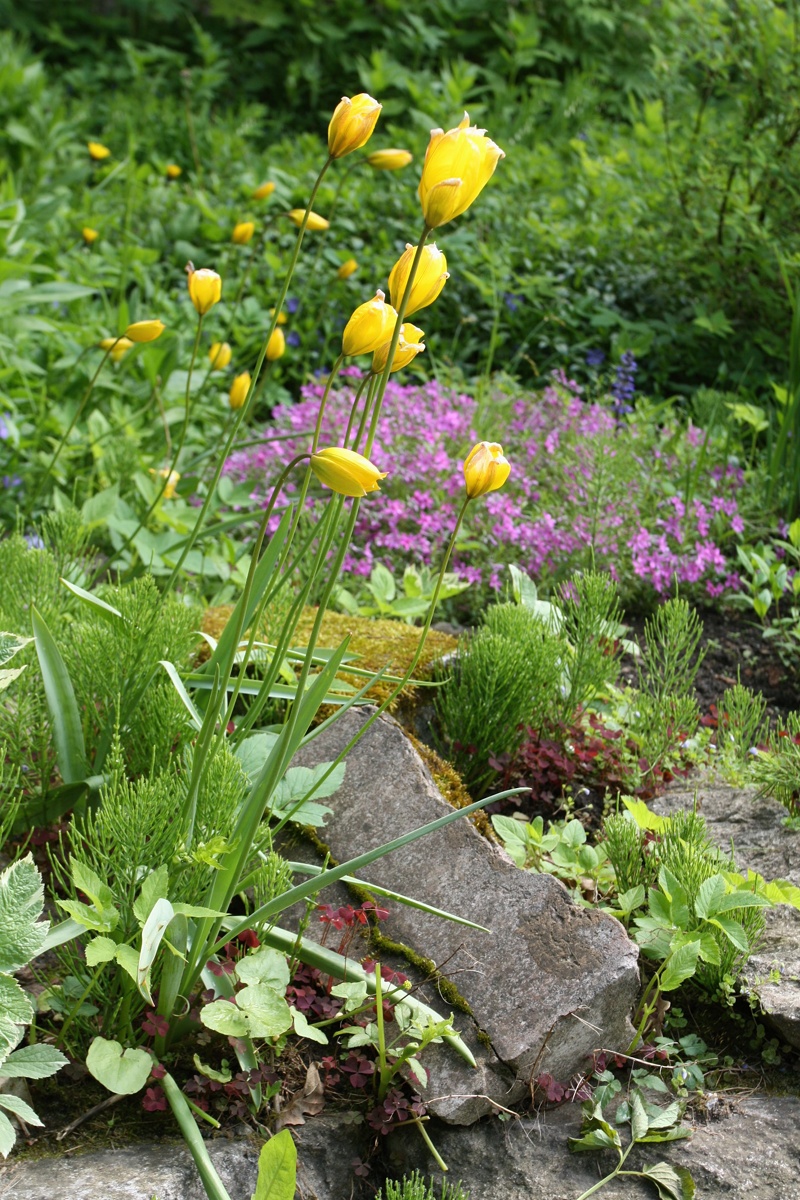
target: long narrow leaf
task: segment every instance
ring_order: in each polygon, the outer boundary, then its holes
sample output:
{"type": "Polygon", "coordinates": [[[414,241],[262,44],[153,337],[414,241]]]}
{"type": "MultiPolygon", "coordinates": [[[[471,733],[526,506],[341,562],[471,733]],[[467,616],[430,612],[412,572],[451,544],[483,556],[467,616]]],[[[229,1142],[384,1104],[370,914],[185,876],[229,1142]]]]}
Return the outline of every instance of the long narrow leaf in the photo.
{"type": "Polygon", "coordinates": [[[95,610],[99,615],[116,620],[123,619],[120,611],[90,592],[62,577],[61,581],[73,594],[95,610]]]}
{"type": "Polygon", "coordinates": [[[203,722],[186,689],[174,664],[167,660],[160,660],[160,664],[166,671],[188,713],[191,720],[196,730],[200,730],[203,722]]]}
{"type": "Polygon", "coordinates": [[[87,773],[85,746],[80,716],[71,680],[58,648],[46,624],[36,608],[31,605],[32,625],[52,728],[59,770],[65,783],[76,783],[83,780],[87,773]]]}

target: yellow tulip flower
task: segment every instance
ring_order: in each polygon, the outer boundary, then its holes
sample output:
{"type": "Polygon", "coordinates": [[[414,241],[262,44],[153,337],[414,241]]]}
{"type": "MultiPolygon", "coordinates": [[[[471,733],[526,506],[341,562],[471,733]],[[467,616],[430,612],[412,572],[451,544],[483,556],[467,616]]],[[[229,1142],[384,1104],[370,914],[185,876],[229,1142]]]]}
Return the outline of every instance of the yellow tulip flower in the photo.
{"type": "Polygon", "coordinates": [[[211,345],[208,354],[212,370],[221,370],[228,366],[232,357],[232,350],[230,344],[226,342],[216,342],[211,345]]]}
{"type": "MultiPolygon", "coordinates": [[[[433,303],[437,299],[449,277],[446,257],[437,247],[435,242],[424,246],[414,279],[404,315],[410,316],[433,303]]],[[[392,304],[398,309],[404,295],[416,249],[413,245],[407,243],[405,252],[395,264],[389,275],[389,288],[392,304]]]]}
{"type": "Polygon", "coordinates": [[[368,459],[354,451],[339,447],[322,449],[311,456],[311,467],[319,481],[341,495],[352,497],[362,497],[370,492],[378,490],[378,480],[386,477],[386,473],[382,473],[368,459]]]}
{"type": "Polygon", "coordinates": [[[229,405],[231,409],[236,410],[241,408],[244,404],[251,385],[251,376],[249,372],[243,372],[235,377],[231,386],[229,393],[229,405]]]}
{"type": "Polygon", "coordinates": [[[90,157],[95,161],[102,161],[111,155],[111,150],[99,142],[89,141],[87,146],[90,157]]]}
{"type": "Polygon", "coordinates": [[[239,222],[234,227],[231,240],[234,244],[243,245],[249,243],[253,236],[255,228],[254,222],[239,222]]]}
{"type": "Polygon", "coordinates": [[[174,470],[170,471],[169,468],[162,468],[157,471],[151,468],[150,473],[154,478],[159,477],[167,480],[166,485],[161,496],[162,500],[170,500],[175,497],[177,485],[181,477],[180,473],[174,470]]]}
{"type": "Polygon", "coordinates": [[[482,441],[473,447],[466,459],[463,466],[467,496],[470,500],[502,487],[509,475],[511,467],[508,461],[503,455],[502,448],[499,444],[482,441]]]}
{"type": "Polygon", "coordinates": [[[164,323],[156,319],[145,320],[129,324],[125,332],[125,336],[135,343],[145,343],[153,341],[160,337],[165,328],[164,323]]]}
{"type": "MultiPolygon", "coordinates": [[[[331,222],[312,211],[309,214],[308,221],[306,226],[307,230],[316,232],[328,230],[331,222]]],[[[306,210],[302,209],[293,209],[286,214],[293,223],[299,228],[302,224],[306,210]]]]}
{"type": "Polygon", "coordinates": [[[134,342],[125,336],[117,338],[110,337],[101,340],[99,346],[104,350],[110,352],[110,356],[114,362],[119,362],[124,356],[133,346],[134,342]]]}
{"type": "Polygon", "coordinates": [[[364,92],[351,98],[343,97],[334,112],[328,127],[328,146],[330,157],[340,158],[364,146],[372,134],[382,107],[374,98],[364,92]]]}
{"type": "Polygon", "coordinates": [[[205,315],[221,298],[222,281],[218,273],[210,269],[202,268],[198,270],[193,269],[189,272],[187,283],[190,298],[199,315],[205,315]]]}
{"type": "Polygon", "coordinates": [[[337,278],[341,280],[345,280],[349,278],[358,270],[358,262],[354,258],[350,258],[343,263],[339,268],[337,272],[337,278]]]}
{"type": "Polygon", "coordinates": [[[274,182],[268,181],[259,185],[252,193],[252,197],[259,200],[267,198],[272,195],[275,190],[276,186],[274,182]]]}
{"type": "Polygon", "coordinates": [[[355,309],[346,326],[343,335],[343,353],[347,356],[354,356],[372,353],[391,340],[398,315],[393,307],[385,303],[384,293],[378,289],[374,298],[355,309]]]}
{"type": "Polygon", "coordinates": [[[367,163],[375,169],[393,171],[401,169],[410,164],[414,156],[407,150],[391,148],[372,152],[366,156],[367,163]]]}
{"type": "Polygon", "coordinates": [[[426,225],[430,228],[439,227],[463,213],[475,200],[493,174],[498,161],[504,156],[504,152],[486,136],[486,131],[469,125],[469,116],[466,114],[457,128],[445,132],[440,129],[432,129],[418,192],[426,225]]]}
{"type": "Polygon", "coordinates": [[[267,345],[266,354],[267,360],[271,362],[277,360],[284,355],[286,347],[285,336],[283,331],[280,327],[276,327],[271,336],[267,345]]]}
{"type": "Polygon", "coordinates": [[[100,235],[98,231],[90,227],[83,227],[82,232],[82,236],[86,244],[90,246],[95,242],[100,235]]]}
{"type": "MultiPolygon", "coordinates": [[[[286,312],[282,311],[278,314],[277,323],[280,327],[281,326],[286,324],[288,319],[286,312]]],[[[275,309],[271,308],[269,311],[270,318],[274,317],[275,309]]]]}
{"type": "MultiPolygon", "coordinates": [[[[389,373],[393,373],[406,366],[420,353],[425,350],[423,339],[425,335],[421,330],[409,323],[405,323],[401,326],[399,338],[389,373]]],[[[372,369],[372,374],[381,374],[385,367],[389,351],[390,341],[375,351],[373,356],[372,369]]]]}
{"type": "Polygon", "coordinates": [[[178,164],[171,163],[166,166],[165,172],[168,179],[175,180],[180,177],[182,173],[182,169],[178,164]]]}

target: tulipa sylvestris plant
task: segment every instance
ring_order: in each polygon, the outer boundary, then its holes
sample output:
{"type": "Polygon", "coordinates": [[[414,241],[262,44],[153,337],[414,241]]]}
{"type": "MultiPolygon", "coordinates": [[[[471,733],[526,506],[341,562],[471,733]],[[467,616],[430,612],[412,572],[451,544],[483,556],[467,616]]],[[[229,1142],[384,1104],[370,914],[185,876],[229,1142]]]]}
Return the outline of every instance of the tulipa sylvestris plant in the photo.
{"type": "MultiPolygon", "coordinates": [[[[334,684],[347,652],[347,638],[332,653],[318,651],[322,622],[346,554],[362,501],[379,503],[379,482],[388,472],[370,459],[389,374],[408,364],[424,347],[422,331],[405,321],[406,314],[434,303],[448,277],[444,253],[425,243],[431,230],[463,213],[485,186],[503,152],[465,120],[456,130],[433,132],[420,186],[423,226],[418,242],[409,247],[390,274],[391,306],[381,290],[354,310],[344,330],[341,354],[329,379],[309,448],[286,463],[261,517],[242,594],[208,660],[182,679],[172,663],[164,663],[197,733],[174,815],[185,855],[202,885],[202,904],[184,905],[170,894],[170,862],[144,876],[135,908],[141,927],[134,945],[116,940],[113,892],[104,882],[73,875],[73,883],[92,903],[69,905],[70,919],[49,934],[48,947],[81,936],[94,971],[118,971],[122,1018],[115,1029],[127,1029],[127,1046],[106,1035],[94,1038],[86,1061],[91,1074],[109,1089],[132,1094],[144,1088],[154,1069],[187,1142],[210,1200],[230,1200],[195,1126],[190,1103],[168,1071],[173,1048],[192,1023],[184,1018],[200,988],[224,977],[216,968],[226,943],[253,927],[263,947],[290,954],[344,980],[358,980],[390,1002],[401,1000],[442,1027],[444,1040],[474,1065],[472,1057],[450,1024],[412,998],[354,964],[275,925],[280,913],[335,881],[352,876],[387,853],[471,813],[499,797],[489,797],[282,890],[242,919],[228,915],[232,900],[254,880],[277,789],[298,749],[315,735],[314,721],[322,704],[337,706],[326,725],[360,702],[379,676],[368,675],[357,693],[336,692],[334,684]],[[250,739],[271,696],[290,698],[283,724],[261,737],[259,756],[229,837],[222,838],[211,859],[199,853],[198,804],[202,783],[215,758],[250,739]],[[373,355],[372,369],[356,399],[343,445],[318,448],[323,413],[333,377],[345,356],[373,355]],[[308,560],[256,686],[246,677],[265,609],[293,581],[292,569],[302,556],[308,560]],[[331,490],[311,539],[300,540],[300,521],[313,477],[331,490]],[[318,609],[303,652],[295,650],[298,619],[314,586],[322,586],[318,609]],[[135,1035],[131,1014],[147,1005],[155,1010],[152,1052],[135,1035]],[[286,481],[302,468],[301,484],[291,506],[282,494],[286,481]],[[267,528],[279,502],[284,508],[278,527],[268,540],[267,528]],[[236,701],[245,687],[252,701],[242,717],[236,701]],[[294,684],[286,689],[285,663],[294,663],[294,684]]],[[[235,377],[229,393],[230,427],[195,523],[165,586],[171,592],[185,559],[204,530],[210,502],[235,439],[251,411],[264,363],[278,359],[286,346],[279,323],[307,229],[328,227],[312,210],[320,184],[332,163],[366,144],[378,120],[380,105],[367,95],[342,100],[329,123],[328,154],[305,206],[288,214],[298,227],[295,248],[254,368],[235,377]]],[[[470,503],[503,485],[511,468],[497,443],[481,442],[464,463],[465,493],[412,661],[389,695],[306,794],[277,821],[276,830],[306,803],[413,676],[422,655],[455,542],[470,503]]],[[[171,463],[153,473],[162,486],[151,507],[176,495],[178,467],[189,411],[191,384],[204,318],[222,297],[222,279],[215,270],[190,266],[186,286],[199,319],[187,379],[183,431],[171,463]]],[[[66,731],[58,747],[64,780],[80,789],[81,721],[71,687],[59,686],[60,727],[66,731]]],[[[35,631],[42,670],[63,683],[65,667],[41,617],[35,615],[35,631]]],[[[164,326],[154,320],[136,323],[106,348],[106,356],[158,337],[164,326]]],[[[259,1061],[253,1035],[236,1034],[235,1051],[244,1070],[259,1061]]],[[[212,345],[209,357],[214,368],[227,365],[231,351],[225,342],[212,345]]],[[[398,169],[400,151],[384,151],[381,169],[398,169]]],[[[105,750],[92,765],[92,788],[105,771],[105,750]]],[[[256,1035],[270,1047],[291,1026],[285,1023],[274,1033],[256,1035]]],[[[295,1033],[307,1037],[308,1024],[293,1017],[295,1033]]],[[[107,620],[122,620],[116,609],[104,604],[107,620]]],[[[261,1091],[252,1088],[253,1105],[261,1104],[261,1091]]],[[[415,1122],[435,1155],[422,1123],[415,1122]]],[[[102,603],[84,591],[85,603],[102,603]]],[[[266,199],[269,184],[255,190],[266,199]]]]}

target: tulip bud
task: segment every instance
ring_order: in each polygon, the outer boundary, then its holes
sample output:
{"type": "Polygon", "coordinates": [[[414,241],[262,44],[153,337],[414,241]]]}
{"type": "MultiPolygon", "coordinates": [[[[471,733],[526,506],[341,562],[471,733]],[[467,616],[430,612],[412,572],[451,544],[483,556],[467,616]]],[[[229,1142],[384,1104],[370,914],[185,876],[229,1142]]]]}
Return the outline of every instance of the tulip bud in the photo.
{"type": "Polygon", "coordinates": [[[114,362],[119,362],[124,356],[133,346],[134,342],[125,336],[117,338],[110,337],[101,340],[99,344],[100,348],[110,353],[110,356],[114,362]]]}
{"type": "MultiPolygon", "coordinates": [[[[389,373],[393,373],[406,366],[420,353],[424,351],[425,347],[423,342],[424,334],[421,330],[409,323],[405,323],[401,326],[399,338],[389,373]]],[[[387,343],[374,352],[372,368],[372,374],[382,374],[386,364],[391,342],[387,343]]]]}
{"type": "Polygon", "coordinates": [[[283,331],[280,327],[276,327],[273,332],[267,345],[266,354],[267,360],[271,362],[277,360],[284,355],[286,346],[285,336],[283,331]]]}
{"type": "Polygon", "coordinates": [[[378,290],[372,300],[361,305],[353,312],[345,328],[343,335],[343,353],[347,356],[353,356],[372,353],[391,340],[397,318],[397,314],[393,307],[385,303],[384,293],[378,290]]]}
{"type": "Polygon", "coordinates": [[[222,281],[218,273],[210,269],[203,268],[199,270],[192,269],[189,273],[187,282],[190,298],[199,315],[205,315],[221,298],[222,281]]]}
{"type": "Polygon", "coordinates": [[[166,166],[165,172],[168,179],[175,180],[181,176],[182,172],[182,168],[176,164],[171,163],[166,166]]]}
{"type": "Polygon", "coordinates": [[[235,410],[239,409],[243,406],[248,394],[251,383],[251,376],[249,372],[244,372],[235,377],[229,392],[229,404],[231,409],[235,410]]]}
{"type": "Polygon", "coordinates": [[[275,190],[276,186],[274,182],[268,181],[259,185],[252,193],[252,197],[259,200],[267,198],[272,195],[275,190]]]}
{"type": "Polygon", "coordinates": [[[234,244],[243,245],[249,243],[254,234],[255,226],[253,222],[239,222],[234,227],[231,240],[234,244]]]}
{"type": "MultiPolygon", "coordinates": [[[[435,242],[424,246],[417,268],[405,311],[405,316],[410,316],[433,303],[437,299],[449,277],[446,257],[437,247],[435,242]]],[[[389,275],[389,288],[392,304],[399,309],[407,284],[416,250],[415,246],[407,243],[405,252],[395,264],[389,275]]]]}
{"type": "Polygon", "coordinates": [[[222,370],[230,363],[232,356],[232,352],[230,344],[226,342],[216,342],[211,345],[208,354],[212,370],[222,370]]]}
{"type": "Polygon", "coordinates": [[[375,169],[393,171],[401,169],[408,165],[413,160],[413,156],[409,151],[401,149],[386,149],[372,152],[366,156],[367,163],[375,169]]]}
{"type": "MultiPolygon", "coordinates": [[[[282,311],[278,315],[277,320],[277,324],[281,326],[286,324],[288,319],[286,312],[282,311]]],[[[269,311],[269,315],[272,319],[275,314],[275,309],[271,308],[269,311]]]]}
{"type": "Polygon", "coordinates": [[[341,280],[346,280],[356,272],[358,268],[358,262],[354,258],[350,258],[343,263],[339,268],[337,272],[337,278],[341,280]]]}
{"type": "Polygon", "coordinates": [[[354,451],[344,448],[334,447],[325,449],[311,455],[310,464],[319,481],[341,495],[352,497],[363,497],[369,492],[378,490],[378,480],[386,477],[386,473],[381,473],[368,459],[354,451]]]}
{"type": "Polygon", "coordinates": [[[343,97],[334,112],[328,127],[328,149],[331,157],[340,158],[364,146],[372,134],[382,107],[379,103],[366,93],[362,93],[349,98],[343,97]]]}
{"type": "MultiPolygon", "coordinates": [[[[311,210],[306,226],[307,230],[317,232],[326,230],[330,228],[330,222],[311,210]]],[[[298,228],[302,225],[306,210],[302,209],[293,209],[286,214],[290,219],[298,228]]]]}
{"type": "Polygon", "coordinates": [[[90,227],[84,227],[82,230],[82,236],[86,244],[90,246],[93,244],[100,235],[98,231],[90,227]]]}
{"type": "Polygon", "coordinates": [[[111,155],[111,150],[99,142],[89,141],[87,146],[90,157],[95,161],[101,161],[111,155]]]}
{"type": "Polygon", "coordinates": [[[167,480],[166,485],[161,496],[162,500],[169,500],[175,497],[177,485],[181,477],[179,472],[166,468],[162,468],[157,471],[151,468],[149,473],[154,477],[159,477],[167,480]]]}
{"type": "Polygon", "coordinates": [[[470,500],[502,487],[509,475],[511,467],[508,461],[503,455],[500,444],[481,441],[471,450],[464,463],[464,473],[467,496],[470,500]]]}
{"type": "Polygon", "coordinates": [[[151,319],[129,324],[125,332],[125,336],[135,343],[145,343],[153,341],[160,337],[165,328],[164,323],[156,319],[151,319]]]}
{"type": "Polygon", "coordinates": [[[445,132],[440,129],[432,129],[418,191],[426,225],[430,228],[441,226],[463,213],[472,204],[493,174],[497,163],[505,154],[497,145],[485,136],[486,131],[469,125],[469,118],[467,113],[457,128],[445,132]]]}

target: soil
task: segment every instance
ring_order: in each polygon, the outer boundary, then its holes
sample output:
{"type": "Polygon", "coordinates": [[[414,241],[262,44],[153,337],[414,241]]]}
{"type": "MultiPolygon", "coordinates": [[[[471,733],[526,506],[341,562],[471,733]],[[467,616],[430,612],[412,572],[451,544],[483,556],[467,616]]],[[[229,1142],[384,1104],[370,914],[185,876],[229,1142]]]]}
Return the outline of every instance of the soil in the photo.
{"type": "MultiPolygon", "coordinates": [[[[748,619],[739,609],[724,612],[709,612],[702,614],[703,632],[701,646],[705,653],[695,684],[702,714],[707,716],[712,705],[717,705],[725,690],[738,682],[762,694],[768,703],[767,714],[772,725],[784,722],[787,712],[800,710],[800,656],[789,666],[777,653],[774,643],[764,638],[761,625],[748,619]]],[[[630,629],[629,637],[642,643],[645,618],[626,614],[625,623],[630,629]]],[[[635,673],[629,660],[623,660],[623,675],[631,682],[635,682],[635,673]]]]}

